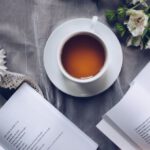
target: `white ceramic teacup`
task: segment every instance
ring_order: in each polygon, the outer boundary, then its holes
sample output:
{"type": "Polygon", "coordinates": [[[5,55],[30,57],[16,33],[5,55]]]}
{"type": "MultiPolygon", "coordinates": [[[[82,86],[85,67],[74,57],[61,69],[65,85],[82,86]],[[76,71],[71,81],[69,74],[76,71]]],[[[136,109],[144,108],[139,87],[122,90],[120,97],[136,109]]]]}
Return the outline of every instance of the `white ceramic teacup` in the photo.
{"type": "Polygon", "coordinates": [[[107,45],[108,44],[104,43],[103,38],[98,35],[100,34],[97,34],[95,29],[94,26],[97,20],[96,16],[95,18],[94,16],[93,19],[91,21],[91,27],[90,25],[89,30],[84,30],[84,29],[79,31],[75,31],[70,33],[63,39],[62,39],[61,43],[58,47],[57,52],[57,61],[59,68],[61,72],[67,79],[72,81],[78,84],[88,84],[88,85],[92,83],[96,83],[97,80],[100,80],[105,73],[107,71],[109,62],[109,51],[107,47],[107,45]],[[77,35],[81,35],[80,34],[84,35],[88,35],[91,36],[96,39],[103,45],[105,54],[105,61],[103,66],[100,70],[95,76],[85,79],[76,78],[71,75],[65,70],[63,65],[62,63],[62,59],[61,55],[62,57],[63,48],[66,42],[71,38],[77,35]]]}
{"type": "Polygon", "coordinates": [[[118,77],[122,67],[123,59],[122,49],[118,39],[117,38],[113,32],[105,25],[99,21],[97,21],[97,17],[94,17],[94,19],[84,18],[77,18],[69,20],[60,25],[53,31],[46,44],[44,52],[44,66],[46,70],[48,76],[52,83],[59,89],[65,93],[73,96],[82,97],[87,97],[96,95],[106,90],[115,82],[118,77]],[[94,35],[94,37],[97,36],[104,45],[107,56],[105,63],[102,70],[95,76],[86,80],[84,78],[84,81],[79,78],[75,78],[68,74],[69,71],[65,68],[63,58],[61,63],[60,59],[61,61],[62,47],[64,51],[65,50],[67,50],[63,48],[63,46],[67,39],[75,35],[84,32],[89,33],[94,35]],[[65,71],[67,70],[68,72],[65,71]]]}

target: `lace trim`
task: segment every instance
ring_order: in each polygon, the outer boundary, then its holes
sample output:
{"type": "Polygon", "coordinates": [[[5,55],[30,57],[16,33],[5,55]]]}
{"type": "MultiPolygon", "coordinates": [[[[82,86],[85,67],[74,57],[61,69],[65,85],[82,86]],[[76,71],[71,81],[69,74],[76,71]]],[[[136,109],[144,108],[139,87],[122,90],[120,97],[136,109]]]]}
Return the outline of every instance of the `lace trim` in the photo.
{"type": "Polygon", "coordinates": [[[6,53],[4,49],[3,49],[1,50],[0,51],[0,87],[8,89],[15,89],[19,87],[22,83],[26,82],[33,87],[36,91],[42,95],[43,95],[41,90],[39,86],[37,85],[35,81],[34,81],[29,77],[25,75],[21,74],[8,71],[7,72],[7,67],[5,66],[6,62],[5,60],[6,56],[6,53]]]}

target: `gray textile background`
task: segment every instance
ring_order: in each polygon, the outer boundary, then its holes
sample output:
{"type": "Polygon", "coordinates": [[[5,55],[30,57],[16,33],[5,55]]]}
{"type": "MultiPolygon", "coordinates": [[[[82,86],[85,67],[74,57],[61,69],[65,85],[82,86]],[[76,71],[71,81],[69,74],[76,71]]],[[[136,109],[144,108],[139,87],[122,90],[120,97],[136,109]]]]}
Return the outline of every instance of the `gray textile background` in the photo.
{"type": "Polygon", "coordinates": [[[64,94],[55,88],[51,83],[47,77],[43,65],[43,52],[46,41],[48,37],[51,33],[54,28],[62,22],[71,18],[82,17],[91,17],[97,14],[102,22],[106,23],[104,15],[104,11],[109,8],[115,8],[118,4],[119,0],[101,0],[99,10],[96,6],[91,0],[0,0],[0,46],[7,50],[7,64],[8,68],[12,71],[23,73],[28,75],[32,77],[38,82],[43,91],[46,98],[56,107],[62,112],[80,128],[99,144],[101,150],[118,150],[118,148],[113,144],[101,133],[97,130],[95,126],[101,119],[102,115],[115,105],[121,98],[127,90],[130,83],[136,75],[144,66],[148,62],[150,58],[150,52],[148,51],[143,52],[135,48],[136,49],[127,48],[123,45],[122,45],[124,56],[124,61],[122,70],[120,75],[118,79],[115,83],[110,89],[103,93],[94,97],[82,99],[83,98],[75,98],[64,94]]]}

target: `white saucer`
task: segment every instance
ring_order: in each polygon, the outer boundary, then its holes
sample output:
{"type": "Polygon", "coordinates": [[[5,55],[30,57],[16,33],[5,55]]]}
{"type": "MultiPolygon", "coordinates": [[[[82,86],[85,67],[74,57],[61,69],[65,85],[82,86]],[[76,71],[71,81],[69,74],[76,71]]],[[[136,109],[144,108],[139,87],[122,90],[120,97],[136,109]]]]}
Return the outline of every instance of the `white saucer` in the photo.
{"type": "Polygon", "coordinates": [[[63,76],[58,67],[57,60],[57,50],[56,50],[59,44],[65,36],[67,36],[69,32],[76,31],[89,30],[91,22],[91,19],[83,18],[77,18],[79,19],[74,19],[66,22],[61,25],[55,29],[49,38],[46,45],[44,52],[44,65],[48,76],[52,83],[60,90],[65,93],[73,96],[82,97],[87,97],[96,95],[104,91],[110,87],[115,81],[118,77],[121,70],[122,65],[123,61],[123,56],[121,46],[117,38],[113,32],[105,25],[99,22],[98,21],[95,25],[95,29],[96,33],[103,37],[103,41],[108,44],[107,45],[110,50],[111,48],[110,60],[109,67],[108,65],[108,70],[105,74],[103,80],[103,84],[99,84],[99,88],[94,89],[91,85],[90,89],[85,91],[84,87],[67,79],[67,78],[63,76]]]}

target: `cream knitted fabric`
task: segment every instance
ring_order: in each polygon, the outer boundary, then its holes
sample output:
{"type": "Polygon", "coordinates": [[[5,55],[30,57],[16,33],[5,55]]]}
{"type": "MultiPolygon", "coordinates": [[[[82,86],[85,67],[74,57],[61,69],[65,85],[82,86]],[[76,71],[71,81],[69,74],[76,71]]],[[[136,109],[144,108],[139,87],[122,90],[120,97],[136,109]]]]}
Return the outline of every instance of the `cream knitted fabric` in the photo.
{"type": "Polygon", "coordinates": [[[42,92],[39,86],[29,77],[25,75],[21,74],[8,71],[6,65],[5,66],[6,62],[5,60],[6,56],[6,53],[4,49],[1,49],[0,52],[0,87],[8,89],[15,89],[19,87],[23,82],[27,82],[29,84],[38,92],[42,95],[42,92]]]}

